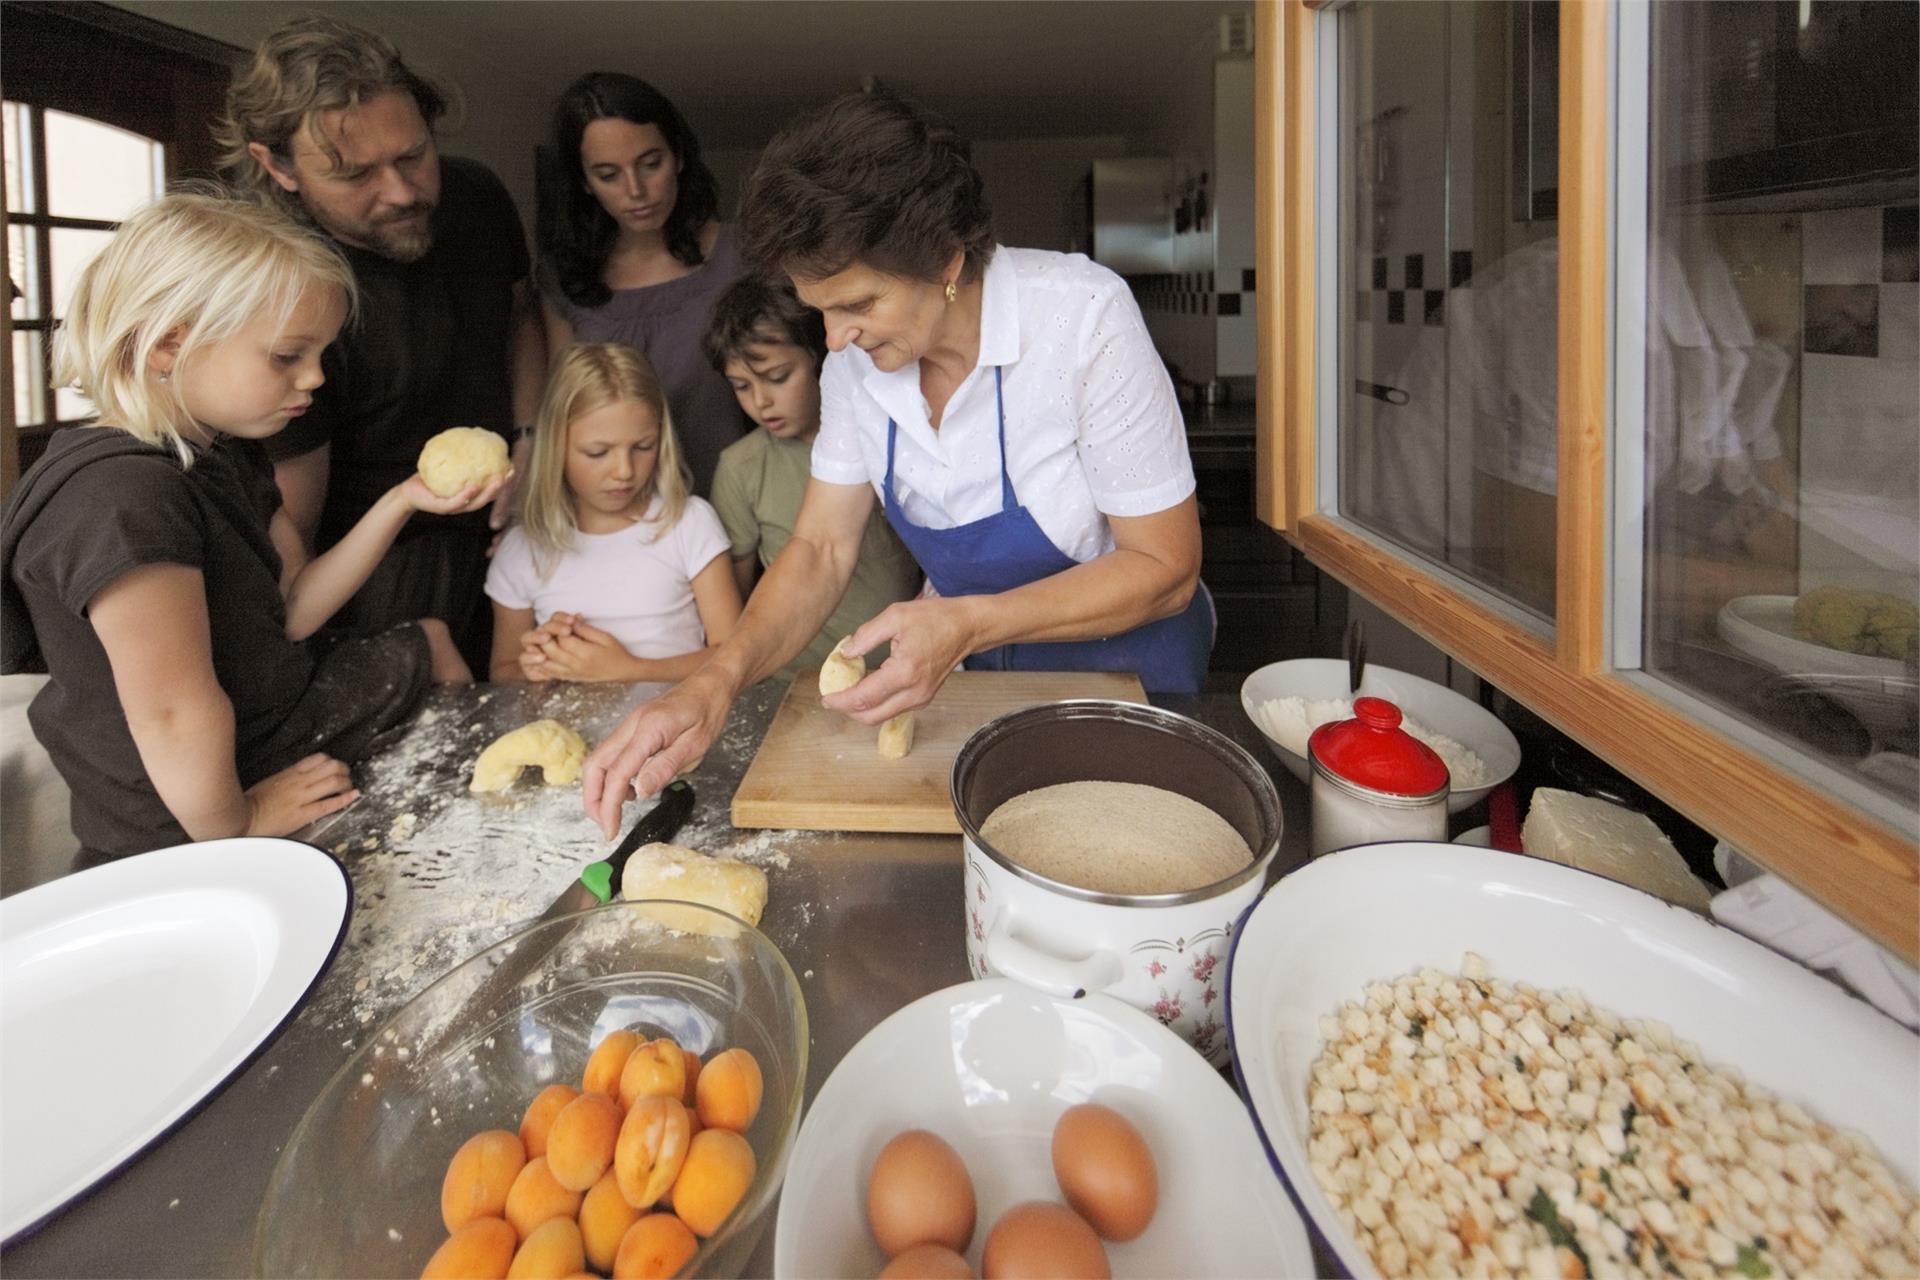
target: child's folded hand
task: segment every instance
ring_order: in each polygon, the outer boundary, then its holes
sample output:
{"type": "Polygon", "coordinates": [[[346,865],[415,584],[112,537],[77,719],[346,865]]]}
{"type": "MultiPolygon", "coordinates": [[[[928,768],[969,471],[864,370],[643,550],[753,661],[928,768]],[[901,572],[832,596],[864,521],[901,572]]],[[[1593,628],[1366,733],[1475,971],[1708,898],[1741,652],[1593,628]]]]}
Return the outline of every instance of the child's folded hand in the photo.
{"type": "MultiPolygon", "coordinates": [[[[610,634],[576,617],[571,619],[566,634],[545,636],[538,644],[542,668],[550,678],[578,681],[608,681],[629,679],[633,661],[626,649],[610,634]]],[[[523,656],[523,670],[527,664],[523,656]]]]}

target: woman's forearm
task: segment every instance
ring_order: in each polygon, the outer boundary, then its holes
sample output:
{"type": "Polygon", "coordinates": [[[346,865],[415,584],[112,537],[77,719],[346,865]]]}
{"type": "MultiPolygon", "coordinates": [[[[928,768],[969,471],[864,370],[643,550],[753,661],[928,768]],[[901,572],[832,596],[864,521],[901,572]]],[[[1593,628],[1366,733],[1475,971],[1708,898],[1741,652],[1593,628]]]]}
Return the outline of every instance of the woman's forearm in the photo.
{"type": "Polygon", "coordinates": [[[385,493],[340,541],[310,562],[291,580],[287,592],[287,635],[294,640],[304,640],[319,630],[364,584],[414,512],[396,488],[385,493]]]}
{"type": "Polygon", "coordinates": [[[832,546],[795,536],[781,551],[754,590],[731,637],[707,655],[687,655],[701,659],[693,664],[731,685],[731,694],[777,671],[808,645],[826,622],[846,591],[854,566],[845,553],[832,546]]]}
{"type": "Polygon", "coordinates": [[[994,595],[966,598],[975,652],[1004,644],[1096,639],[1121,634],[1144,624],[1179,613],[1191,599],[1198,578],[1177,573],[1149,555],[1121,548],[1033,583],[994,595]]]}

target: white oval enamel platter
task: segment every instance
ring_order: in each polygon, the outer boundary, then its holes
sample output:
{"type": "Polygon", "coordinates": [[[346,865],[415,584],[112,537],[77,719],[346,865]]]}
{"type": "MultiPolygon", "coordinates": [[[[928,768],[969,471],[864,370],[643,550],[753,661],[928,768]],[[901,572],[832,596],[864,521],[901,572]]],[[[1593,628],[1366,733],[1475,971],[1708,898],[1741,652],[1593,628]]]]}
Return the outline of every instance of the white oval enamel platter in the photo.
{"type": "Polygon", "coordinates": [[[246,837],[184,846],[127,857],[0,900],[0,1041],[7,1049],[0,1081],[0,1238],[10,1239],[36,1225],[133,1159],[229,1081],[291,1019],[327,967],[346,929],[352,895],[346,872],[325,853],[292,841],[246,837]]]}
{"type": "Polygon", "coordinates": [[[1393,842],[1329,853],[1278,882],[1249,915],[1236,937],[1227,980],[1228,1023],[1237,1074],[1276,1167],[1320,1234],[1355,1277],[1378,1274],[1339,1222],[1308,1166],[1308,1081],[1321,1047],[1318,1018],[1363,995],[1364,986],[1429,966],[1457,974],[1467,950],[1483,956],[1492,976],[1545,988],[1573,988],[1619,1016],[1658,1019],[1699,1046],[1709,1064],[1732,1068],[1835,1126],[1855,1128],[1873,1140],[1891,1167],[1911,1183],[1920,1173],[1920,1038],[1823,978],[1728,929],[1624,885],[1543,860],[1454,844],[1393,842]]]}
{"type": "Polygon", "coordinates": [[[1130,1243],[1105,1243],[1114,1276],[1307,1277],[1315,1273],[1303,1225],[1271,1175],[1250,1118],[1230,1087],[1189,1045],[1144,1013],[1110,997],[1055,998],[1007,979],[986,979],[938,991],[901,1009],[868,1033],[834,1069],[809,1111],[790,1161],[776,1227],[774,1274],[780,1277],[873,1276],[886,1264],[865,1223],[866,1176],[881,1147],[901,1130],[929,1129],[953,1145],[965,1162],[975,1188],[979,1216],[967,1256],[977,1272],[985,1238],[1001,1211],[1026,1198],[1063,1199],[1051,1171],[1050,1142],[1055,1120],[1070,1106],[1091,1100],[1116,1108],[1140,1130],[1156,1159],[1160,1201],[1148,1230],[1130,1243]]]}

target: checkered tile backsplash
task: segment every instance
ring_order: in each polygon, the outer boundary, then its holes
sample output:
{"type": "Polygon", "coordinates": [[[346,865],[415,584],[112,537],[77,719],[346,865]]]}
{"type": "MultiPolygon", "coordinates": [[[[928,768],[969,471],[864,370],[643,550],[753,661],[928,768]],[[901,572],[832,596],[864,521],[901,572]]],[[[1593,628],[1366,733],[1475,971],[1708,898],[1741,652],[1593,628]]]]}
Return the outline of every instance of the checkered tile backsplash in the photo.
{"type": "Polygon", "coordinates": [[[1472,249],[1455,249],[1448,256],[1445,281],[1422,253],[1374,256],[1370,261],[1370,288],[1356,291],[1353,318],[1359,322],[1435,326],[1446,324],[1446,301],[1449,290],[1470,287],[1473,265],[1472,249]]]}
{"type": "Polygon", "coordinates": [[[1255,269],[1247,267],[1231,271],[1204,271],[1132,274],[1124,277],[1143,311],[1174,314],[1227,317],[1252,314],[1252,294],[1255,288],[1255,269]],[[1236,286],[1216,291],[1216,282],[1236,286]]]}

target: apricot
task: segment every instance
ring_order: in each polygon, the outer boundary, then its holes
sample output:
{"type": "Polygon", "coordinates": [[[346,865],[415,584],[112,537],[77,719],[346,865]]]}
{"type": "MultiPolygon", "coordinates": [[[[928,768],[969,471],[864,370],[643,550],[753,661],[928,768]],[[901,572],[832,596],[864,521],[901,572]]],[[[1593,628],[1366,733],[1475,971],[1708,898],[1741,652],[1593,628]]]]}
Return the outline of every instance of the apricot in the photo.
{"type": "Polygon", "coordinates": [[[561,1185],[552,1175],[547,1158],[543,1156],[532,1159],[523,1167],[513,1183],[506,1200],[504,1215],[523,1242],[530,1238],[534,1230],[549,1220],[560,1217],[573,1218],[581,1206],[582,1194],[561,1185]]]}
{"type": "Polygon", "coordinates": [[[630,1109],[641,1096],[659,1095],[678,1100],[683,1097],[686,1089],[686,1064],[678,1045],[670,1039],[663,1038],[645,1043],[636,1048],[626,1062],[619,1079],[618,1095],[623,1105],[630,1109]]]}
{"type": "Polygon", "coordinates": [[[638,1219],[627,1231],[621,1242],[612,1271],[613,1280],[657,1280],[675,1275],[698,1250],[698,1243],[692,1231],[673,1214],[652,1214],[638,1219]]]}
{"type": "Polygon", "coordinates": [[[549,1132],[546,1157],[551,1174],[562,1187],[583,1193],[593,1185],[612,1163],[616,1139],[622,1122],[621,1110],[613,1099],[602,1093],[589,1091],[581,1094],[558,1113],[549,1132]]]}
{"type": "Polygon", "coordinates": [[[519,1135],[529,1158],[544,1156],[551,1126],[560,1111],[579,1095],[579,1091],[566,1084],[556,1083],[542,1090],[529,1105],[519,1126],[519,1135]]]}
{"type": "Polygon", "coordinates": [[[763,1078],[758,1062],[750,1052],[742,1048],[733,1048],[720,1053],[702,1067],[696,1086],[697,1109],[704,1127],[731,1130],[744,1133],[758,1112],[763,1096],[763,1078]]]}
{"type": "Polygon", "coordinates": [[[634,1031],[622,1029],[610,1033],[594,1048],[583,1071],[582,1092],[595,1092],[614,1097],[618,1095],[618,1083],[629,1055],[643,1042],[643,1038],[634,1031]]]}
{"type": "Polygon", "coordinates": [[[688,1111],[675,1097],[652,1095],[637,1099],[621,1127],[616,1146],[614,1168],[623,1197],[637,1210],[654,1205],[674,1182],[692,1143],[688,1111]]]}
{"type": "Polygon", "coordinates": [[[429,1259],[422,1273],[422,1280],[505,1280],[512,1262],[517,1238],[510,1224],[498,1217],[483,1216],[470,1219],[450,1234],[429,1259]]]}
{"type": "Polygon", "coordinates": [[[754,1178],[756,1163],[752,1147],[742,1135],[731,1130],[708,1128],[692,1139],[679,1175],[671,1187],[675,1213],[700,1237],[710,1236],[720,1227],[739,1202],[754,1178]]]}
{"type": "Polygon", "coordinates": [[[453,1156],[443,1182],[441,1202],[442,1219],[450,1233],[455,1231],[479,1216],[501,1218],[513,1182],[526,1162],[526,1152],[517,1134],[503,1130],[487,1130],[472,1136],[453,1156]]]}
{"type": "Polygon", "coordinates": [[[506,1280],[557,1280],[580,1271],[585,1264],[581,1230],[571,1218],[552,1218],[540,1224],[522,1243],[513,1257],[506,1280]]]}
{"type": "Polygon", "coordinates": [[[615,1170],[609,1170],[588,1191],[579,1208],[578,1219],[587,1261],[597,1271],[605,1273],[612,1270],[621,1241],[629,1227],[640,1217],[640,1211],[629,1204],[620,1189],[615,1170]]]}

